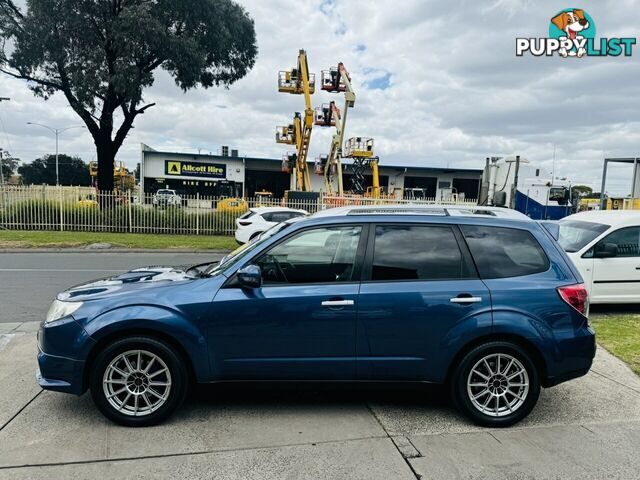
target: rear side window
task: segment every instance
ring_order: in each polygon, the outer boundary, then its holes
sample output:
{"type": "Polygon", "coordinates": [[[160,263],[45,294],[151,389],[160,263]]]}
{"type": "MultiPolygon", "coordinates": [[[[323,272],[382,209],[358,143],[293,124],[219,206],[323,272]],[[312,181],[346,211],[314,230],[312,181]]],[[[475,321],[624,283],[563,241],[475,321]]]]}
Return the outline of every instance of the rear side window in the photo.
{"type": "Polygon", "coordinates": [[[381,225],[376,226],[371,281],[423,280],[456,279],[472,277],[472,272],[465,261],[451,226],[441,226],[381,225]]]}
{"type": "Polygon", "coordinates": [[[464,235],[481,277],[485,279],[494,278],[502,278],[529,275],[546,271],[550,268],[548,258],[540,245],[529,231],[499,227],[477,226],[461,226],[464,235]]]}
{"type": "Polygon", "coordinates": [[[296,216],[300,216],[300,215],[294,212],[275,212],[270,215],[270,219],[267,221],[276,222],[282,222],[290,219],[296,216]]]}

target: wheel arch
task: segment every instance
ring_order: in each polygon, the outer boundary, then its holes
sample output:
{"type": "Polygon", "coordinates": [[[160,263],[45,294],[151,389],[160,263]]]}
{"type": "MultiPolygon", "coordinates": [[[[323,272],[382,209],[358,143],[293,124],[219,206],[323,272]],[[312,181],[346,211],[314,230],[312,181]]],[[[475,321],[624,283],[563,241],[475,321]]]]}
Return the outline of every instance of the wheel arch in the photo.
{"type": "Polygon", "coordinates": [[[198,378],[193,360],[182,343],[177,339],[169,334],[160,330],[142,327],[128,329],[112,331],[104,335],[93,344],[86,358],[82,382],[82,393],[87,390],[90,382],[89,377],[93,369],[94,363],[99,353],[111,343],[115,341],[137,336],[151,338],[167,344],[175,350],[184,361],[189,376],[188,383],[194,383],[198,378]]]}
{"type": "Polygon", "coordinates": [[[509,342],[517,345],[524,349],[530,356],[538,373],[542,385],[544,385],[548,377],[548,370],[546,362],[542,353],[539,349],[533,342],[526,338],[512,333],[492,333],[475,338],[463,345],[453,357],[447,369],[446,382],[449,382],[457,366],[465,355],[476,347],[490,342],[501,341],[509,342]]]}

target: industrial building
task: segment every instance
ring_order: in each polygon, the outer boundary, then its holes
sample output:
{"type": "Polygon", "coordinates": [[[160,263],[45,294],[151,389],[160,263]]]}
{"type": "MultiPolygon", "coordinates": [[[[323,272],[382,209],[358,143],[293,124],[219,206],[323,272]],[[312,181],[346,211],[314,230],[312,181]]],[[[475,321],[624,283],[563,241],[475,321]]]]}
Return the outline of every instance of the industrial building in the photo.
{"type": "MultiPolygon", "coordinates": [[[[222,147],[220,155],[159,151],[143,144],[141,148],[140,173],[140,186],[141,194],[152,194],[161,188],[175,189],[181,195],[220,196],[234,196],[253,197],[257,191],[269,191],[277,198],[282,197],[287,190],[294,190],[295,180],[293,174],[282,172],[282,159],[240,156],[237,151],[222,147]]],[[[382,161],[379,167],[380,186],[386,193],[403,192],[405,197],[413,189],[422,189],[428,198],[447,199],[454,193],[461,199],[477,199],[482,173],[482,169],[436,168],[405,165],[390,165],[382,161]]],[[[312,191],[322,191],[325,184],[323,175],[311,175],[312,191]]],[[[342,164],[345,189],[348,190],[350,183],[350,167],[349,158],[342,164]]],[[[371,184],[370,175],[366,180],[371,184]]]]}

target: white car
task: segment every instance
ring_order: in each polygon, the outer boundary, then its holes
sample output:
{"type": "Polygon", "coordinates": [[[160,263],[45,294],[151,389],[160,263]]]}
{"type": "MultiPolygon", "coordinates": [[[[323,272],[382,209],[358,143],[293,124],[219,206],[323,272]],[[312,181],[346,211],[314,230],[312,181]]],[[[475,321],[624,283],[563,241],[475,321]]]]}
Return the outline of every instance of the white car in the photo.
{"type": "Polygon", "coordinates": [[[618,210],[616,211],[591,211],[578,213],[560,220],[559,242],[582,275],[592,303],[640,303],[640,211],[618,210]]]}
{"type": "Polygon", "coordinates": [[[182,201],[181,197],[177,194],[175,190],[167,189],[159,189],[154,195],[152,199],[152,203],[154,207],[177,207],[181,206],[182,201]]]}
{"type": "Polygon", "coordinates": [[[236,223],[237,229],[235,233],[235,239],[240,244],[248,243],[262,233],[277,224],[293,218],[308,215],[308,213],[304,210],[293,209],[285,207],[258,207],[251,208],[248,212],[236,219],[236,223]]]}

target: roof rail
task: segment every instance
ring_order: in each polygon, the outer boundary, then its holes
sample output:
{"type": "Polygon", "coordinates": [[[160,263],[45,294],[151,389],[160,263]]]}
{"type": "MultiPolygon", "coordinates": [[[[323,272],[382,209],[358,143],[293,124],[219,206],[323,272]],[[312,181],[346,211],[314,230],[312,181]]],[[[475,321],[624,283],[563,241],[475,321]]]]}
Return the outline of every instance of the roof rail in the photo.
{"type": "Polygon", "coordinates": [[[530,220],[530,218],[520,212],[506,208],[470,205],[414,204],[407,204],[383,205],[367,205],[338,207],[319,211],[313,216],[378,215],[423,215],[446,216],[475,216],[480,215],[485,216],[526,220],[530,220]]]}
{"type": "Polygon", "coordinates": [[[448,214],[445,209],[434,209],[432,208],[428,209],[404,208],[401,205],[396,208],[380,208],[373,206],[371,207],[355,208],[347,212],[346,215],[364,215],[387,214],[392,214],[396,215],[400,214],[409,215],[428,215],[447,216],[448,214]]]}

